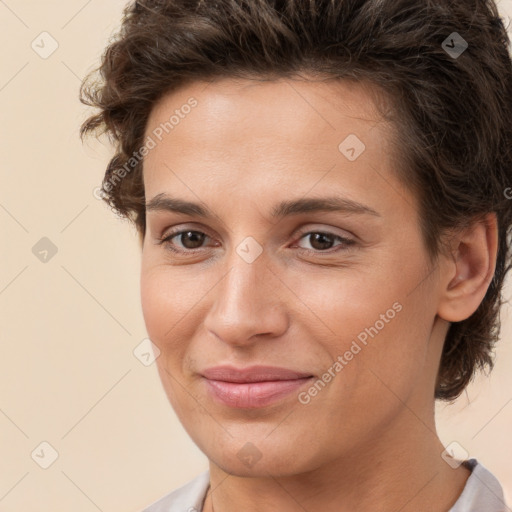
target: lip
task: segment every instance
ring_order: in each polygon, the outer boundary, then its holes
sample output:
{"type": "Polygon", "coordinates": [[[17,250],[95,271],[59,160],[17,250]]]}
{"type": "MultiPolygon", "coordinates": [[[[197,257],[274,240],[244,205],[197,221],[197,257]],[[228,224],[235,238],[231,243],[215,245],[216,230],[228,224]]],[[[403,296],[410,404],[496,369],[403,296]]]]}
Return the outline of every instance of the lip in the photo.
{"type": "Polygon", "coordinates": [[[205,379],[210,396],[217,401],[225,405],[236,408],[253,408],[264,407],[282,399],[300,388],[313,378],[312,374],[279,367],[261,366],[254,366],[246,368],[237,368],[230,366],[218,366],[203,370],[202,375],[205,379]]]}

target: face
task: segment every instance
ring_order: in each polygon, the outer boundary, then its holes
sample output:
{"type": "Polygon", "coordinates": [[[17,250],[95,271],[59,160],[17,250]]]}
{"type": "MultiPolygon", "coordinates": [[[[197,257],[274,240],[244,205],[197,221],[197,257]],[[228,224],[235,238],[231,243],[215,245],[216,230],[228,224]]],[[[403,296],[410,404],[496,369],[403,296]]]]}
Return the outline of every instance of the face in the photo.
{"type": "Polygon", "coordinates": [[[145,131],[150,148],[143,165],[148,224],[142,250],[141,292],[143,312],[149,336],[160,352],[157,364],[163,387],[184,428],[209,459],[228,472],[241,475],[296,474],[326,465],[337,459],[361,456],[376,439],[399,437],[404,403],[418,411],[430,409],[441,343],[432,341],[432,327],[436,313],[436,270],[432,272],[419,227],[416,198],[394,176],[390,138],[393,128],[379,116],[368,89],[346,82],[271,81],[261,82],[222,79],[211,83],[195,83],[163,97],[153,108],[145,131]]]}

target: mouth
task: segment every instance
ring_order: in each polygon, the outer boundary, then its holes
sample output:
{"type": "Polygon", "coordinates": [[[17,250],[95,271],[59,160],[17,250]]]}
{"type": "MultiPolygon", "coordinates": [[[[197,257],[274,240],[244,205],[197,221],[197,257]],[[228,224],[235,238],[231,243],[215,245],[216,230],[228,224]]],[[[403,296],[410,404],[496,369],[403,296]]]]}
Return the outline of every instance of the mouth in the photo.
{"type": "Polygon", "coordinates": [[[263,366],[256,366],[240,369],[227,366],[221,366],[207,369],[202,373],[210,396],[217,402],[233,408],[252,408],[264,407],[283,399],[311,381],[315,377],[311,374],[284,368],[263,366]]]}

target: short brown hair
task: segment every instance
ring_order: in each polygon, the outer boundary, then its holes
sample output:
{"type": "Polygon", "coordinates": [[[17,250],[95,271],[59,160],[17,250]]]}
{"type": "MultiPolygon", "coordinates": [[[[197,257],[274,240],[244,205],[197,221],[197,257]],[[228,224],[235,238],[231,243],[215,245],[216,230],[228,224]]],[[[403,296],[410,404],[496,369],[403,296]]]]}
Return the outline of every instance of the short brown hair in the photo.
{"type": "Polygon", "coordinates": [[[117,213],[134,221],[142,238],[145,234],[145,201],[141,161],[133,157],[142,145],[147,121],[153,106],[163,95],[194,81],[226,77],[265,78],[293,77],[305,72],[330,79],[356,80],[378,86],[393,102],[397,137],[399,177],[419,198],[422,236],[432,260],[440,253],[442,236],[448,228],[459,228],[489,212],[497,212],[499,245],[494,277],[480,306],[467,320],[452,323],[446,336],[434,398],[450,401],[460,395],[478,369],[493,368],[493,347],[499,336],[503,282],[510,267],[509,238],[512,209],[505,190],[512,185],[512,64],[509,52],[510,41],[494,1],[481,0],[143,0],[126,5],[120,31],[105,50],[100,67],[83,81],[80,93],[81,102],[101,109],[82,124],[81,137],[102,127],[116,146],[116,153],[108,165],[103,182],[103,197],[117,213]]]}

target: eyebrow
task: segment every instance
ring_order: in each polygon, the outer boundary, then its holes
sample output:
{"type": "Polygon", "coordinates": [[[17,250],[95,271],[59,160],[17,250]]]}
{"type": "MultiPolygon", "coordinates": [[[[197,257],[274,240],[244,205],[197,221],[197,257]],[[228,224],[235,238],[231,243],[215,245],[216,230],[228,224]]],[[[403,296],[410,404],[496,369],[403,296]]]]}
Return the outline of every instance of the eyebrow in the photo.
{"type": "MultiPolygon", "coordinates": [[[[282,218],[288,216],[321,211],[328,212],[341,212],[355,214],[366,214],[380,217],[381,215],[375,210],[366,205],[349,199],[336,196],[330,196],[322,198],[303,198],[295,200],[289,200],[283,201],[273,207],[270,215],[274,218],[282,218]]],[[[169,211],[192,216],[197,216],[207,218],[214,218],[215,216],[210,209],[198,203],[188,201],[177,198],[173,198],[161,192],[146,203],[146,211],[169,211]]]]}

